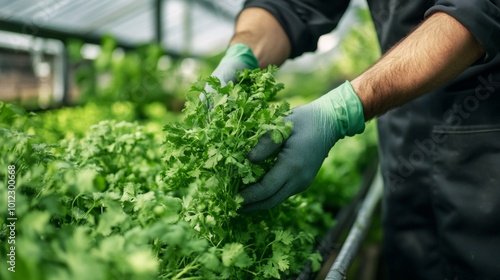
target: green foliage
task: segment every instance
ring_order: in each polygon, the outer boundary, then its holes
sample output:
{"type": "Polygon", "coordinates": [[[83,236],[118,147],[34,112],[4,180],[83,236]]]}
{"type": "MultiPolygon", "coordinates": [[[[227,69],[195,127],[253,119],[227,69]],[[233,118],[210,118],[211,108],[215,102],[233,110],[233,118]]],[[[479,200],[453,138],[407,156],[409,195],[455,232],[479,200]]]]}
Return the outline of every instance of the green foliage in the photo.
{"type": "MultiPolygon", "coordinates": [[[[134,104],[127,102],[99,103],[90,102],[82,106],[68,107],[41,112],[36,114],[27,112],[22,108],[12,104],[0,102],[0,127],[8,128],[16,130],[21,130],[33,135],[47,143],[55,143],[64,139],[78,139],[84,137],[91,126],[105,120],[126,121],[130,122],[136,120],[136,116],[134,104]]],[[[141,120],[140,123],[145,126],[145,130],[149,132],[158,132],[157,137],[161,137],[160,133],[164,125],[178,119],[180,114],[167,111],[163,104],[155,102],[156,103],[144,104],[143,111],[147,120],[141,120]]]]}
{"type": "Polygon", "coordinates": [[[320,224],[325,214],[317,204],[299,195],[292,198],[274,209],[250,215],[239,215],[237,211],[242,201],[237,193],[248,185],[257,181],[270,167],[274,159],[258,164],[252,164],[246,157],[250,150],[264,133],[271,133],[273,141],[280,142],[288,137],[292,129],[292,123],[285,123],[284,118],[290,111],[288,103],[272,104],[267,103],[283,86],[274,81],[275,67],[264,71],[257,70],[240,72],[236,84],[230,83],[222,88],[218,79],[210,78],[205,81],[214,90],[207,92],[201,87],[193,87],[195,94],[189,101],[184,112],[186,116],[182,122],[166,126],[165,159],[170,167],[166,172],[167,190],[183,198],[182,220],[187,222],[185,230],[196,229],[190,233],[192,242],[199,245],[192,249],[170,252],[166,261],[178,269],[167,275],[176,280],[181,276],[205,279],[256,279],[275,278],[299,272],[308,259],[313,259],[318,254],[313,254],[314,238],[319,234],[321,226],[314,228],[313,223],[320,224]],[[206,99],[202,102],[197,98],[201,91],[206,99]]]}
{"type": "Polygon", "coordinates": [[[49,143],[58,141],[65,138],[79,138],[83,137],[91,125],[97,124],[101,121],[111,119],[119,121],[133,121],[136,117],[134,109],[134,105],[128,102],[117,102],[109,104],[101,104],[90,102],[84,105],[75,107],[67,107],[40,113],[32,116],[30,125],[25,125],[24,129],[49,143]]]}
{"type": "Polygon", "coordinates": [[[341,42],[342,55],[334,62],[332,72],[334,77],[342,77],[349,80],[352,79],[370,67],[380,57],[381,53],[374,25],[370,13],[368,9],[358,9],[357,11],[358,22],[352,26],[348,35],[343,38],[341,42]]]}
{"type": "Polygon", "coordinates": [[[108,37],[103,42],[102,47],[102,51],[95,61],[95,66],[98,72],[110,72],[108,84],[103,87],[98,93],[98,98],[102,100],[115,101],[129,101],[136,104],[142,104],[154,101],[164,101],[167,97],[166,93],[162,88],[162,82],[165,78],[167,73],[158,72],[158,61],[163,54],[161,47],[157,45],[148,45],[131,52],[124,53],[122,57],[115,58],[113,55],[116,48],[114,41],[108,37]]]}
{"type": "MultiPolygon", "coordinates": [[[[154,243],[157,237],[157,230],[166,231],[172,215],[181,209],[173,204],[177,199],[163,194],[157,190],[163,182],[157,177],[163,167],[159,157],[146,149],[159,144],[153,135],[143,132],[141,128],[129,123],[104,122],[92,127],[85,138],[61,143],[59,149],[63,152],[54,154],[54,145],[39,144],[36,136],[4,129],[0,130],[0,137],[2,141],[0,165],[2,169],[0,184],[0,199],[7,201],[7,189],[5,177],[8,164],[16,166],[16,251],[16,274],[4,270],[0,274],[3,279],[155,279],[158,272],[159,264],[155,254],[154,243]],[[152,215],[154,207],[164,207],[160,214],[152,215]]],[[[0,258],[4,264],[8,246],[7,241],[8,230],[3,223],[0,232],[0,258]]],[[[6,222],[6,208],[0,211],[0,218],[6,222]]]]}
{"type": "MultiPolygon", "coordinates": [[[[273,210],[251,215],[240,215],[237,211],[241,199],[236,196],[237,191],[259,178],[272,162],[256,165],[246,161],[246,154],[259,137],[269,131],[280,141],[288,137],[292,127],[282,119],[290,111],[287,104],[271,105],[267,102],[282,86],[274,82],[274,70],[241,73],[237,84],[222,87],[212,78],[207,82],[220,93],[205,93],[213,108],[209,111],[196,92],[185,109],[186,117],[181,123],[166,125],[165,142],[142,126],[128,122],[106,121],[90,126],[88,130],[56,142],[45,142],[45,133],[28,134],[34,127],[29,123],[42,124],[25,112],[7,104],[0,104],[0,154],[0,200],[7,201],[6,171],[9,164],[16,165],[16,273],[0,270],[0,279],[254,279],[277,278],[298,273],[308,259],[318,268],[320,258],[313,250],[315,240],[331,220],[323,211],[320,204],[309,198],[295,196],[273,210]]],[[[0,261],[6,263],[8,228],[3,223],[0,229],[0,261]]],[[[0,219],[6,221],[8,209],[0,209],[0,219]]]]}
{"type": "Polygon", "coordinates": [[[26,126],[35,124],[29,118],[36,114],[31,113],[27,113],[23,108],[18,106],[14,104],[6,103],[0,100],[0,128],[19,130],[24,129],[26,126]]]}
{"type": "Polygon", "coordinates": [[[75,74],[75,79],[82,94],[81,101],[92,101],[98,103],[128,102],[133,105],[137,119],[143,119],[147,117],[145,108],[149,103],[159,102],[169,106],[179,106],[175,104],[178,98],[174,92],[182,88],[174,87],[173,91],[167,90],[166,83],[170,85],[179,85],[178,63],[172,63],[166,67],[159,67],[160,58],[166,57],[160,45],[154,44],[145,45],[133,50],[124,51],[118,48],[114,39],[108,36],[103,38],[101,45],[101,51],[96,59],[90,63],[84,63],[80,51],[83,44],[77,41],[70,42],[69,52],[73,61],[80,64],[75,74]]]}

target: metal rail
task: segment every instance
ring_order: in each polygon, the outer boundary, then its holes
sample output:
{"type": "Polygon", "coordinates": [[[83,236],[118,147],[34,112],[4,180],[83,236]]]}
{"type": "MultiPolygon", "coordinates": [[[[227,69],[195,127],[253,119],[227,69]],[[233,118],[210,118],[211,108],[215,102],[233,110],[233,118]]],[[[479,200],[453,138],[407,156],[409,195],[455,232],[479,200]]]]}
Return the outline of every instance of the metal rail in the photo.
{"type": "Polygon", "coordinates": [[[355,257],[368,231],[374,210],[381,198],[383,190],[382,178],[380,172],[378,172],[363,203],[358,213],[356,220],[351,229],[346,240],[339,253],[326,278],[326,280],[341,280],[345,279],[347,272],[355,257]]]}
{"type": "MultiPolygon", "coordinates": [[[[341,237],[345,233],[351,228],[355,221],[357,213],[373,182],[378,170],[378,161],[374,160],[366,169],[363,174],[363,179],[357,193],[349,203],[341,208],[335,217],[336,223],[325,235],[315,250],[319,252],[323,259],[322,264],[323,270],[327,267],[330,261],[333,265],[334,259],[340,249],[337,245],[340,241],[341,237]]],[[[309,280],[316,279],[317,274],[326,276],[328,270],[320,272],[314,272],[312,269],[311,262],[308,261],[301,273],[295,280],[309,280]]]]}

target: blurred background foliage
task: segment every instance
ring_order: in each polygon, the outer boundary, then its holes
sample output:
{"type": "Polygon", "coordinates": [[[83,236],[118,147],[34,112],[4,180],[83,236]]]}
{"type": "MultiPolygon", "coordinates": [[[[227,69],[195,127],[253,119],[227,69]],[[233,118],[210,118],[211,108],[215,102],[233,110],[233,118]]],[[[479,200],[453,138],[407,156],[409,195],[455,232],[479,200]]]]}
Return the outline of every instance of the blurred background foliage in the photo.
{"type": "Polygon", "coordinates": [[[79,41],[72,41],[70,49],[71,60],[82,65],[75,72],[75,80],[80,90],[79,102],[111,103],[116,102],[132,102],[137,119],[146,119],[148,114],[146,110],[147,105],[156,102],[165,105],[169,110],[178,111],[182,108],[182,98],[178,93],[187,91],[189,82],[184,81],[184,77],[181,72],[181,62],[167,57],[159,45],[155,44],[144,45],[132,51],[124,51],[118,48],[113,38],[108,36],[103,38],[100,52],[97,58],[90,63],[82,63],[81,50],[83,43],[79,41]]]}

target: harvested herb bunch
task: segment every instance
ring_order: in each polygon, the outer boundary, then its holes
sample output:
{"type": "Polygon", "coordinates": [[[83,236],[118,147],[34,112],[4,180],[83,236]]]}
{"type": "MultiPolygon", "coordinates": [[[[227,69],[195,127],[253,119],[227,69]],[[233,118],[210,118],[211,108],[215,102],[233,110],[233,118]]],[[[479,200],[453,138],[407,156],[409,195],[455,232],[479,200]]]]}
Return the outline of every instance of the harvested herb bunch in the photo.
{"type": "Polygon", "coordinates": [[[321,231],[317,225],[322,223],[324,214],[320,205],[299,195],[295,196],[273,209],[249,215],[240,215],[237,211],[243,199],[236,194],[244,188],[260,179],[272,165],[275,159],[271,159],[259,164],[252,163],[246,158],[249,152],[263,134],[269,133],[276,143],[284,141],[292,131],[292,123],[285,121],[285,117],[291,113],[289,103],[270,104],[270,100],[284,86],[274,80],[275,66],[264,70],[246,70],[238,73],[236,82],[221,86],[220,81],[212,77],[204,80],[213,89],[207,92],[203,86],[195,86],[184,111],[184,121],[165,126],[166,140],[164,144],[166,167],[165,178],[168,194],[182,198],[182,208],[177,226],[183,224],[176,240],[169,240],[161,257],[170,268],[178,267],[165,274],[166,278],[178,279],[193,277],[188,279],[255,279],[276,278],[299,272],[307,260],[313,260],[313,267],[318,268],[321,258],[317,253],[313,253],[314,241],[321,231]],[[198,97],[201,92],[205,97],[202,102],[198,97]]]}

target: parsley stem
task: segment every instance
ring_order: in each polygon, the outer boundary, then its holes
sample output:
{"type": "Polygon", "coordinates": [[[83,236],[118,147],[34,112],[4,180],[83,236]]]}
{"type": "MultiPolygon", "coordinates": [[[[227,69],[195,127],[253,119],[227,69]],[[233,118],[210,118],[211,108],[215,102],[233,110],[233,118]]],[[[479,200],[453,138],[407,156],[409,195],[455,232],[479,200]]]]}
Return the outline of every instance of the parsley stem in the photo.
{"type": "MultiPolygon", "coordinates": [[[[191,262],[191,265],[187,266],[185,266],[183,270],[182,270],[176,275],[171,279],[174,280],[180,279],[180,277],[191,270],[196,269],[201,266],[199,265],[193,265],[191,262]]],[[[186,279],[202,279],[199,277],[195,278],[191,277],[189,278],[183,278],[186,279]]]]}

